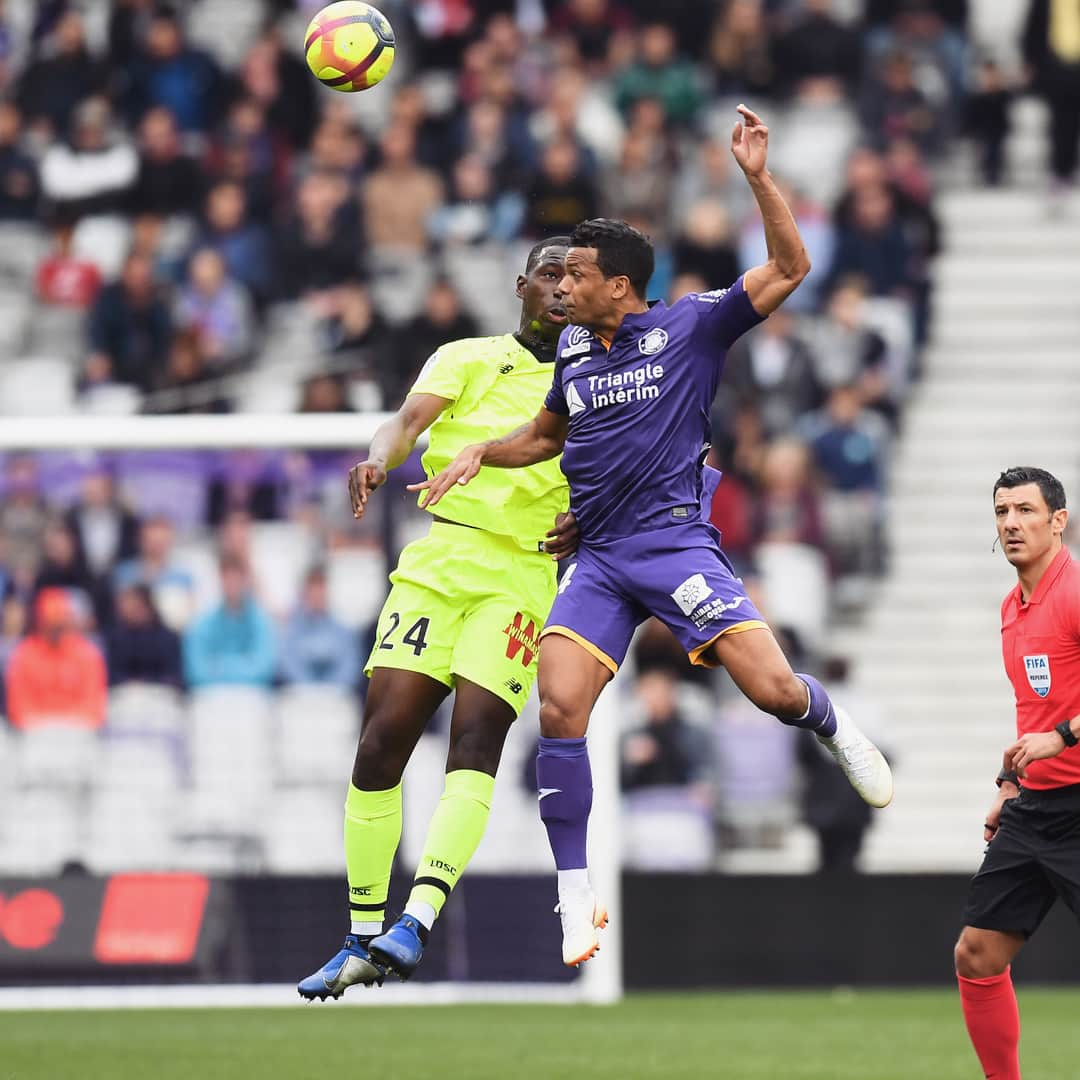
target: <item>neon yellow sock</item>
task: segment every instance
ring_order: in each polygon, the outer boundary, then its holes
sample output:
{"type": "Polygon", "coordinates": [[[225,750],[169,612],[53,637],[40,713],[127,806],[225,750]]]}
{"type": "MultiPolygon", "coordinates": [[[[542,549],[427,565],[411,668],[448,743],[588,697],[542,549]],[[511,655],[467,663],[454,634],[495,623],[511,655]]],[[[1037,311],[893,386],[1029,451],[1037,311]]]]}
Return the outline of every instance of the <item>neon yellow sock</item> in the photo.
{"type": "Polygon", "coordinates": [[[350,784],[345,807],[344,836],[351,919],[352,923],[383,924],[391,869],[402,831],[402,801],[401,784],[385,791],[363,791],[350,784]]]}
{"type": "Polygon", "coordinates": [[[437,916],[482,839],[488,818],[494,787],[494,777],[482,772],[470,770],[457,770],[446,775],[443,795],[430,823],[422,856],[416,874],[406,910],[413,904],[428,904],[437,916]]]}

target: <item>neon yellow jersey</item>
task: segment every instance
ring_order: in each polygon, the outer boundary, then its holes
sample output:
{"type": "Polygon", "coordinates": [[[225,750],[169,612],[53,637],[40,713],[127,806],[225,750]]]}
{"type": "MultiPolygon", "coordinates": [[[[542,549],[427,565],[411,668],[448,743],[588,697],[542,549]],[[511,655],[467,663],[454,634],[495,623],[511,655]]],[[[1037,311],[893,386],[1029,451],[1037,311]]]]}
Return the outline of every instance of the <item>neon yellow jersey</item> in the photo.
{"type": "MultiPolygon", "coordinates": [[[[429,446],[421,461],[429,479],[443,469],[465,446],[503,436],[532,419],[542,407],[553,378],[554,364],[541,362],[510,333],[502,336],[459,340],[442,346],[428,361],[409,393],[430,393],[451,401],[429,430],[429,446]]],[[[431,511],[447,519],[511,537],[531,551],[552,527],[557,514],[568,509],[569,488],[556,458],[524,468],[510,469],[484,467],[468,485],[453,487],[431,511]]]]}

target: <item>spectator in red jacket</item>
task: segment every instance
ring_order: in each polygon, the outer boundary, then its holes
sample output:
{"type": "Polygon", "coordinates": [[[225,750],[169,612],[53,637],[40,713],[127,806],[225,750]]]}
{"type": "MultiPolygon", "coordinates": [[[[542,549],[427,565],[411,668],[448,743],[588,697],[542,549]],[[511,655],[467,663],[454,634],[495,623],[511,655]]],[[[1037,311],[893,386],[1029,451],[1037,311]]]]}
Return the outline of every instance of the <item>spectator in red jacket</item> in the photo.
{"type": "Polygon", "coordinates": [[[75,630],[76,614],[65,589],[45,588],[39,593],[35,605],[35,630],[16,647],[7,669],[7,706],[9,720],[14,728],[24,729],[56,722],[93,729],[103,726],[106,713],[107,682],[105,662],[98,648],[86,637],[75,630]]]}

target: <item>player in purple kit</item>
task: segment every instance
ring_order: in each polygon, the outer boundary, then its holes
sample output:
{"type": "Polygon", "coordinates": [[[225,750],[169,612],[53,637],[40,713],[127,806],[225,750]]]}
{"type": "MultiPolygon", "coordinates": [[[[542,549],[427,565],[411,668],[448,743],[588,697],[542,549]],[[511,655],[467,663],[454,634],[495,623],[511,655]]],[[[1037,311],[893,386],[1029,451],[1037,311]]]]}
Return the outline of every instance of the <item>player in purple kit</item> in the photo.
{"type": "Polygon", "coordinates": [[[581,223],[572,234],[561,291],[571,324],[560,338],[552,388],[540,413],[528,424],[501,439],[467,448],[438,476],[413,487],[427,489],[429,506],[456,483],[466,483],[484,466],[518,468],[561,454],[581,535],[578,556],[567,567],[542,635],[538,674],[541,730],[537,767],[540,807],[558,870],[564,962],[574,966],[594,954],[606,915],[588,880],[585,839],[593,789],[585,737],[592,706],[624,658],[634,630],[651,613],[670,627],[696,665],[723,666],[748,699],[783,722],[812,730],[822,739],[861,796],[873,806],[885,806],[892,797],[892,775],[883,757],[812,676],[795,673],[719,547],[718,534],[701,516],[703,461],[709,438],[709,412],[728,348],[739,336],[773,312],[804,278],[810,266],[793,217],[766,170],[767,128],[751,110],[739,105],[742,120],[733,131],[732,150],[761,209],[770,259],[726,289],[689,295],[670,307],[644,300],[654,261],[650,240],[624,223],[600,219],[581,223]]]}

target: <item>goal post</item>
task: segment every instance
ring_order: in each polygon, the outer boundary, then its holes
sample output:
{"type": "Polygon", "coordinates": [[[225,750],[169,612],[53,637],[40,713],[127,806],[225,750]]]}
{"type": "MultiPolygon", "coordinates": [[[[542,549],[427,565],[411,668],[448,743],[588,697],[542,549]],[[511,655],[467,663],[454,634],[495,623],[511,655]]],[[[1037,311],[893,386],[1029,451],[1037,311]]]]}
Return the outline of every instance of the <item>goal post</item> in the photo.
{"type": "MultiPolygon", "coordinates": [[[[354,414],[269,414],[146,416],[84,415],[6,418],[0,428],[0,455],[43,454],[101,455],[122,463],[126,454],[178,451],[340,451],[344,463],[353,452],[360,461],[376,430],[392,413],[354,414]]],[[[404,996],[419,1003],[494,1000],[604,1004],[619,1000],[623,991],[620,865],[618,738],[618,689],[608,686],[599,699],[588,736],[594,780],[594,797],[589,836],[592,881],[609,910],[610,928],[602,934],[600,951],[570,982],[547,981],[479,984],[472,982],[409,983],[404,996]]],[[[406,498],[387,498],[385,505],[389,523],[379,539],[389,560],[395,557],[405,514],[415,514],[406,498]]],[[[385,573],[371,574],[370,606],[377,610],[387,589],[385,573]]],[[[544,844],[535,866],[550,866],[550,877],[542,886],[555,902],[556,871],[544,844]]],[[[438,926],[439,935],[464,934],[463,923],[452,916],[438,926]]],[[[224,987],[209,987],[206,996],[207,1005],[228,997],[224,987]]],[[[467,879],[475,873],[504,874],[488,862],[483,869],[469,869],[467,879]]],[[[190,1004],[198,988],[187,985],[178,997],[190,1004]]],[[[500,775],[500,785],[520,782],[512,775],[500,775]]],[[[377,1004],[379,995],[363,995],[363,1004],[377,1004]]],[[[327,921],[343,917],[343,912],[328,911],[327,921]]],[[[536,724],[534,708],[526,716],[522,721],[536,724]]],[[[403,1000],[401,994],[394,992],[387,1003],[403,1000]]],[[[326,958],[312,955],[312,968],[326,958]]],[[[346,478],[343,467],[340,483],[344,491],[346,478]]],[[[153,1000],[166,1002],[167,991],[153,1000]]],[[[520,872],[509,868],[506,877],[520,872]]]]}

